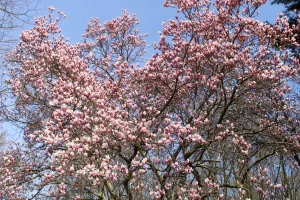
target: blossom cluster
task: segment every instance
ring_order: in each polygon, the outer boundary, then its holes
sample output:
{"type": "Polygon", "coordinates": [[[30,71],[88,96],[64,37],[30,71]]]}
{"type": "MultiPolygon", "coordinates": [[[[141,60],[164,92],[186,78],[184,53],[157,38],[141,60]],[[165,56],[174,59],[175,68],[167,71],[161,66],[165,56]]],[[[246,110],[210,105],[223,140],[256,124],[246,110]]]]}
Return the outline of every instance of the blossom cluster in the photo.
{"type": "Polygon", "coordinates": [[[58,24],[64,14],[60,12],[60,17],[53,19],[54,8],[50,7],[50,16],[36,19],[35,27],[22,33],[20,43],[8,57],[9,87],[13,95],[13,109],[5,112],[10,114],[10,121],[23,122],[25,145],[2,153],[0,163],[0,198],[33,198],[37,197],[79,199],[203,199],[208,197],[213,199],[280,198],[284,195],[281,185],[287,182],[287,178],[278,178],[280,173],[293,172],[291,163],[298,162],[297,153],[300,149],[299,120],[295,119],[297,112],[285,97],[290,91],[288,82],[299,75],[299,60],[293,58],[285,47],[290,44],[297,45],[295,31],[299,30],[298,26],[290,27],[287,18],[280,15],[273,26],[254,19],[255,10],[266,1],[250,0],[241,1],[227,0],[210,1],[186,0],[166,0],[164,7],[176,7],[182,15],[163,24],[160,40],[154,44],[155,55],[142,63],[146,43],[137,26],[139,22],[136,16],[123,11],[123,15],[101,25],[98,18],[92,18],[87,27],[83,42],[73,45],[66,40],[59,29],[58,24]],[[271,159],[279,163],[286,162],[277,170],[270,168],[271,159]]]}

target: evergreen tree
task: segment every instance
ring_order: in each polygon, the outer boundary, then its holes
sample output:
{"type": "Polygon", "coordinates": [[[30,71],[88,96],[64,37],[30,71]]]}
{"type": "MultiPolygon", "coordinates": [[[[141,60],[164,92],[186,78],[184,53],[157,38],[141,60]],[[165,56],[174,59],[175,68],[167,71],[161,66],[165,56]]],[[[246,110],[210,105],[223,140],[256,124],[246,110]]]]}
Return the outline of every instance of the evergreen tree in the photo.
{"type": "MultiPolygon", "coordinates": [[[[300,13],[300,0],[273,0],[272,4],[282,4],[285,6],[285,10],[284,13],[289,19],[289,23],[291,27],[298,24],[297,18],[300,13]]],[[[299,58],[300,54],[300,51],[299,47],[293,46],[295,45],[285,44],[285,46],[290,48],[294,54],[293,55],[299,58]]],[[[296,38],[298,42],[300,41],[300,37],[299,36],[296,38]]],[[[295,33],[299,35],[299,32],[295,31],[295,33]]],[[[279,45],[280,46],[283,44],[279,45]]]]}

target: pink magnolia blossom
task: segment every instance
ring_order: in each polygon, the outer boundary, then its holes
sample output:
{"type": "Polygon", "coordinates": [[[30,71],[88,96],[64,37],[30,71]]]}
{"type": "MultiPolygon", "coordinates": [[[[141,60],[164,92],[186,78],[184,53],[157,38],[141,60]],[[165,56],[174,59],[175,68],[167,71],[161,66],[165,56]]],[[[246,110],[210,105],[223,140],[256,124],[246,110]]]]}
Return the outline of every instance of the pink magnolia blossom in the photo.
{"type": "MultiPolygon", "coordinates": [[[[266,1],[260,0],[241,1],[231,0],[205,1],[191,0],[167,0],[163,7],[175,7],[181,15],[162,24],[161,38],[153,46],[156,54],[142,63],[146,43],[144,39],[146,35],[139,32],[137,16],[123,10],[123,15],[101,24],[98,18],[92,18],[88,24],[83,42],[73,45],[66,40],[57,26],[64,15],[61,11],[57,20],[53,16],[37,18],[34,28],[22,32],[19,44],[7,58],[9,94],[13,94],[10,103],[14,106],[9,110],[5,105],[2,112],[9,121],[22,124],[25,144],[0,153],[0,197],[6,199],[42,198],[91,199],[245,199],[251,196],[268,199],[274,196],[279,199],[285,195],[283,186],[287,179],[277,173],[294,173],[297,168],[293,163],[299,164],[299,123],[295,104],[285,98],[291,91],[289,81],[296,80],[299,74],[299,61],[284,48],[290,44],[297,45],[295,31],[300,31],[298,26],[291,28],[286,17],[280,15],[273,26],[254,19],[256,9],[266,1]]],[[[51,14],[55,8],[50,7],[51,14]]]]}

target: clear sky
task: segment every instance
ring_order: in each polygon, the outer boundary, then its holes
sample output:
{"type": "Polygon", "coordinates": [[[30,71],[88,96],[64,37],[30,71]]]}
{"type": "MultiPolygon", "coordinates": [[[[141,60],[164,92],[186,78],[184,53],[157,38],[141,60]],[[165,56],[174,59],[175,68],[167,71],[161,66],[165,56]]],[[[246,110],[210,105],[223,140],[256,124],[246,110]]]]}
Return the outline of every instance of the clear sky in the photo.
{"type": "MultiPolygon", "coordinates": [[[[176,9],[163,8],[164,0],[92,0],[41,0],[41,4],[46,8],[49,6],[54,6],[58,10],[63,11],[67,16],[60,24],[64,34],[66,37],[70,38],[71,43],[79,42],[82,40],[81,36],[84,32],[87,24],[91,17],[98,17],[102,23],[115,17],[122,14],[122,9],[127,9],[131,13],[136,13],[140,21],[140,25],[141,33],[148,33],[147,42],[151,43],[159,39],[158,31],[160,31],[162,21],[167,21],[177,15],[176,9]]],[[[278,15],[279,12],[283,10],[283,6],[273,5],[271,7],[269,3],[261,8],[258,18],[260,20],[273,22],[278,15]]]]}
{"type": "Polygon", "coordinates": [[[151,43],[155,41],[159,38],[158,31],[161,30],[161,25],[162,21],[166,21],[174,17],[177,13],[175,9],[166,9],[162,7],[164,0],[106,0],[108,1],[100,0],[63,0],[65,1],[57,0],[42,0],[41,3],[47,7],[51,5],[55,7],[56,11],[59,10],[63,11],[67,16],[62,22],[60,26],[63,30],[65,36],[69,38],[71,42],[79,42],[81,39],[81,34],[85,32],[86,25],[89,21],[91,17],[98,17],[101,23],[112,19],[119,15],[122,15],[122,10],[127,9],[130,14],[135,13],[138,17],[140,21],[140,25],[141,33],[148,33],[147,42],[151,43]]]}

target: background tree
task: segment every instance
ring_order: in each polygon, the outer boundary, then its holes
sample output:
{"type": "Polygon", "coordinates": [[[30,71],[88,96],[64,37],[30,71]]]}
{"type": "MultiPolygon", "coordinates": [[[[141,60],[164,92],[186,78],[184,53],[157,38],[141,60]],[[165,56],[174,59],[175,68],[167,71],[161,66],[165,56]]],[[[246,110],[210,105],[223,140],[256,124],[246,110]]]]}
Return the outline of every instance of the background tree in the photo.
{"type": "Polygon", "coordinates": [[[33,14],[35,14],[37,10],[38,1],[28,0],[2,0],[0,3],[0,41],[1,49],[0,47],[1,52],[6,51],[14,45],[17,40],[18,35],[16,35],[23,27],[23,25],[32,22],[33,16],[33,14]]]}
{"type": "Polygon", "coordinates": [[[271,3],[274,4],[282,4],[284,5],[286,10],[284,11],[287,16],[288,16],[291,23],[296,24],[297,22],[297,15],[295,14],[299,14],[300,4],[300,2],[297,0],[275,0],[271,3]]]}
{"type": "Polygon", "coordinates": [[[299,31],[299,26],[289,27],[288,18],[281,15],[272,26],[254,19],[254,14],[263,1],[229,1],[167,0],[163,6],[177,8],[181,16],[164,23],[160,40],[155,45],[155,53],[142,68],[139,62],[143,56],[145,44],[144,35],[139,33],[137,18],[124,11],[123,15],[101,25],[98,19],[92,19],[87,27],[83,42],[72,46],[66,41],[57,26],[64,14],[60,12],[58,19],[51,16],[37,18],[35,27],[22,33],[20,43],[7,59],[10,78],[8,82],[14,95],[12,108],[3,111],[9,119],[23,126],[25,142],[23,146],[17,146],[3,153],[1,160],[0,186],[2,198],[14,199],[18,198],[115,199],[271,199],[297,199],[299,195],[299,179],[294,176],[299,174],[299,122],[294,104],[284,97],[291,90],[287,83],[298,74],[299,60],[291,56],[285,45],[276,48],[284,42],[297,46],[295,31],[299,31]]]}
{"type": "MultiPolygon", "coordinates": [[[[33,14],[36,14],[37,10],[38,1],[22,0],[4,0],[0,2],[0,59],[1,67],[3,70],[3,58],[4,54],[12,50],[12,49],[16,44],[18,40],[18,32],[21,31],[25,24],[33,23],[33,14]]],[[[0,88],[1,98],[0,102],[1,108],[7,106],[3,104],[6,100],[6,92],[9,92],[5,83],[5,75],[1,74],[0,83],[0,88]]],[[[2,112],[0,121],[1,125],[0,143],[1,151],[5,146],[6,141],[4,128],[2,127],[2,123],[8,122],[7,117],[2,112]]],[[[1,73],[4,71],[1,69],[1,73]]]]}
{"type": "MultiPolygon", "coordinates": [[[[289,23],[292,28],[293,26],[294,25],[298,25],[298,18],[300,6],[300,1],[296,0],[273,0],[272,4],[283,4],[285,8],[284,13],[289,19],[289,23]]],[[[285,44],[286,46],[290,48],[294,55],[295,56],[299,58],[299,48],[296,46],[289,44],[285,44]]],[[[299,35],[297,38],[296,36],[296,39],[299,43],[300,38],[299,35]]],[[[300,35],[298,34],[300,33],[296,32],[294,33],[300,35]]],[[[281,42],[279,40],[277,44],[281,42]]],[[[281,45],[283,45],[282,43],[281,45]]]]}

